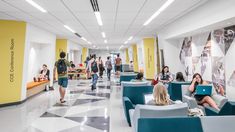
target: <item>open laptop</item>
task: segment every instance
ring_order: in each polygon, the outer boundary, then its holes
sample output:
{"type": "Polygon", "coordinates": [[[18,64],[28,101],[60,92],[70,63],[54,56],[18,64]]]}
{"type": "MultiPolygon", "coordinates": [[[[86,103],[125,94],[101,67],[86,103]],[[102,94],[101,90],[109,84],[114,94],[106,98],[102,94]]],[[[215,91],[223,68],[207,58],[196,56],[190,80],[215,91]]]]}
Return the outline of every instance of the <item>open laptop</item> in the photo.
{"type": "Polygon", "coordinates": [[[149,101],[153,100],[153,94],[151,93],[147,93],[145,94],[144,95],[144,101],[146,105],[149,101]]]}
{"type": "Polygon", "coordinates": [[[199,85],[196,87],[196,91],[195,95],[211,95],[212,91],[212,85],[199,85]]]}

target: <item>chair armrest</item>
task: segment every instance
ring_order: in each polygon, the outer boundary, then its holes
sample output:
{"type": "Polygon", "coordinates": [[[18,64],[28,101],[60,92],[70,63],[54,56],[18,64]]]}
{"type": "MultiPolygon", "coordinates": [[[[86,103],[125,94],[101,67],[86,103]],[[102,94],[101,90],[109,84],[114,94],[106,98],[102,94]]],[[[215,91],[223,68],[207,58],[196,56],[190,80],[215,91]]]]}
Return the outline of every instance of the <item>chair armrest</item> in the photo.
{"type": "Polygon", "coordinates": [[[209,106],[206,106],[204,107],[205,109],[206,116],[214,116],[219,114],[219,111],[214,108],[213,108],[209,106]]]}
{"type": "Polygon", "coordinates": [[[185,101],[188,105],[190,109],[195,108],[197,108],[198,104],[197,106],[197,102],[194,97],[189,97],[191,96],[184,95],[182,99],[184,103],[185,101]]]}
{"type": "Polygon", "coordinates": [[[216,94],[214,95],[212,95],[212,99],[215,101],[219,108],[222,108],[223,106],[228,100],[226,97],[216,94]]]}
{"type": "Polygon", "coordinates": [[[135,106],[128,97],[123,97],[123,101],[124,113],[126,117],[127,123],[128,121],[129,126],[131,126],[131,124],[129,112],[130,109],[135,109],[135,106]]]}

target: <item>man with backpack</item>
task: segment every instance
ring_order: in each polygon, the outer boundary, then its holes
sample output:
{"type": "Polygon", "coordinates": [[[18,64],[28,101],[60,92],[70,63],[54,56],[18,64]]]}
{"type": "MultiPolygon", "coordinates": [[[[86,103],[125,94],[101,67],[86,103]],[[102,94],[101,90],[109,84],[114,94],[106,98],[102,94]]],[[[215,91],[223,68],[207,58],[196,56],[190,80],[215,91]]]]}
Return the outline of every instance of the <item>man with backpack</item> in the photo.
{"type": "Polygon", "coordinates": [[[96,89],[96,85],[98,78],[98,74],[97,76],[98,70],[98,63],[96,61],[96,55],[94,54],[89,62],[89,69],[91,69],[92,83],[91,90],[94,91],[92,90],[96,89]]]}
{"type": "Polygon", "coordinates": [[[110,81],[111,72],[112,68],[112,64],[110,60],[110,57],[107,57],[107,61],[106,61],[105,65],[107,69],[107,73],[108,81],[110,81]]]}
{"type": "Polygon", "coordinates": [[[60,58],[59,60],[55,62],[55,66],[57,70],[58,76],[58,81],[60,96],[60,101],[61,103],[65,103],[66,101],[64,99],[66,90],[64,89],[67,88],[68,82],[67,66],[68,67],[70,67],[70,63],[65,59],[66,54],[65,52],[61,52],[60,54],[60,58]]]}

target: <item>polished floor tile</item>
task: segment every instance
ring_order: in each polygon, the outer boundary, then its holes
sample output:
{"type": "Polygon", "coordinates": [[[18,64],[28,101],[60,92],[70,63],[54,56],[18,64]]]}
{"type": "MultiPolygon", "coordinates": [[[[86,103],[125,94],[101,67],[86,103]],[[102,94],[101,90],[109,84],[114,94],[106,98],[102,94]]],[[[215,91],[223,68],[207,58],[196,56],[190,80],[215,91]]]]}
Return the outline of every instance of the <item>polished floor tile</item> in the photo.
{"type": "Polygon", "coordinates": [[[24,103],[20,105],[4,108],[0,108],[0,132],[115,132],[117,131],[130,132],[131,128],[126,123],[121,102],[120,85],[118,82],[118,79],[112,78],[113,81],[107,81],[105,75],[103,79],[99,79],[97,85],[97,89],[91,92],[91,80],[69,80],[69,85],[66,90],[66,94],[65,99],[68,102],[61,104],[59,101],[59,94],[57,82],[54,86],[55,90],[53,91],[44,92],[28,100],[24,103]],[[9,122],[11,122],[11,126],[9,126],[9,122]]]}

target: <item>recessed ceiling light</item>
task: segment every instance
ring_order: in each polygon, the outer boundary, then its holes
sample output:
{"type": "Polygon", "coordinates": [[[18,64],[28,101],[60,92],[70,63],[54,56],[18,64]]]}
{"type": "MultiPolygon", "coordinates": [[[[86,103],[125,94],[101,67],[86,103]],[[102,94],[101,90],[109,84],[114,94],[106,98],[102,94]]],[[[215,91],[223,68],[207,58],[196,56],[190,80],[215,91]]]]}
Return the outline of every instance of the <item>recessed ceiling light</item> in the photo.
{"type": "Polygon", "coordinates": [[[175,1],[173,0],[166,0],[168,1],[164,3],[160,8],[160,9],[155,12],[143,25],[146,26],[147,25],[155,18],[163,11],[171,4],[175,1]]]}
{"type": "Polygon", "coordinates": [[[86,38],[82,37],[81,39],[85,41],[87,41],[86,38]]]}
{"type": "Polygon", "coordinates": [[[106,36],[104,32],[101,33],[103,38],[107,37],[106,36]]]}
{"type": "Polygon", "coordinates": [[[88,41],[86,42],[91,45],[92,43],[88,41]]]}
{"type": "Polygon", "coordinates": [[[127,44],[128,42],[129,41],[125,41],[124,44],[127,44]]]}
{"type": "Polygon", "coordinates": [[[31,0],[24,0],[39,10],[44,13],[48,12],[47,11],[39,5],[33,1],[31,0]]]}
{"type": "Polygon", "coordinates": [[[97,46],[93,45],[93,49],[94,48],[97,46]]]}
{"type": "Polygon", "coordinates": [[[101,17],[100,12],[96,12],[98,11],[94,12],[98,23],[101,27],[103,25],[101,17]]]}
{"type": "Polygon", "coordinates": [[[75,33],[75,31],[68,26],[66,25],[64,25],[64,27],[73,33],[75,33]]]}
{"type": "Polygon", "coordinates": [[[132,36],[128,38],[128,41],[132,40],[133,36],[132,36]]]}
{"type": "Polygon", "coordinates": [[[104,40],[104,43],[107,43],[107,40],[104,40]]]}

